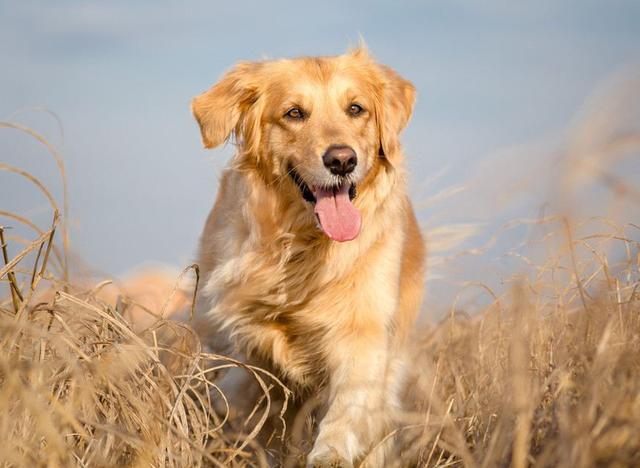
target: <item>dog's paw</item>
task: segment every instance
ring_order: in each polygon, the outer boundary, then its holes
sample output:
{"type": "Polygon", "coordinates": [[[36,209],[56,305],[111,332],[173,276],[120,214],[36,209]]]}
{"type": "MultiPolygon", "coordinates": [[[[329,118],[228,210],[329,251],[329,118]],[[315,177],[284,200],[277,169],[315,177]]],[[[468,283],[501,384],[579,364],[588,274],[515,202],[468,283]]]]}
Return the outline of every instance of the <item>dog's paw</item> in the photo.
{"type": "Polygon", "coordinates": [[[315,451],[310,454],[307,460],[307,468],[353,468],[353,463],[340,455],[339,452],[330,446],[328,449],[319,453],[314,453],[315,451]]]}

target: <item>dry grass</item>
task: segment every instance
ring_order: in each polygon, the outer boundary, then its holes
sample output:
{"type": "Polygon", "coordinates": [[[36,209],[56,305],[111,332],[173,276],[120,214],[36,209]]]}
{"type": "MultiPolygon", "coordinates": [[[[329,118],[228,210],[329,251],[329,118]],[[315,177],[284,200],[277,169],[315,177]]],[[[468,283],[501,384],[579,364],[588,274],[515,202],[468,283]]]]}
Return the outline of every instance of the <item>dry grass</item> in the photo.
{"type": "MultiPolygon", "coordinates": [[[[498,292],[483,284],[468,284],[487,294],[491,303],[469,318],[454,302],[447,319],[420,332],[415,349],[416,359],[406,401],[412,402],[394,434],[396,466],[640,466],[640,227],[636,224],[616,225],[605,219],[589,219],[578,224],[565,215],[535,220],[535,233],[518,253],[525,267],[498,292]]],[[[0,230],[3,257],[0,272],[0,463],[4,466],[265,466],[269,456],[256,437],[268,427],[272,437],[280,437],[284,426],[281,421],[290,393],[275,376],[224,357],[207,353],[188,324],[166,320],[166,309],[178,289],[148,308],[123,295],[114,300],[101,294],[106,282],[89,287],[68,278],[68,236],[55,199],[34,176],[3,164],[0,169],[28,178],[45,194],[52,207],[52,225],[44,230],[18,214],[0,211],[9,224],[21,224],[33,230],[32,239],[10,238],[5,229],[0,230]],[[263,391],[254,411],[246,420],[238,420],[215,384],[218,371],[231,366],[240,367],[253,376],[263,391]],[[149,326],[135,330],[130,319],[132,307],[150,314],[149,326]],[[54,247],[55,238],[62,238],[62,249],[54,247]],[[264,424],[274,418],[276,425],[264,424]]],[[[54,149],[39,134],[18,125],[5,123],[1,126],[30,134],[53,152],[64,177],[64,166],[54,149]]],[[[607,173],[606,185],[619,188],[614,175],[607,173]]],[[[625,193],[636,193],[625,184],[625,193]]]]}
{"type": "Polygon", "coordinates": [[[403,445],[404,457],[417,458],[423,466],[457,464],[469,466],[640,466],[640,242],[640,227],[634,226],[598,235],[573,233],[592,229],[591,223],[573,228],[563,219],[549,219],[549,237],[563,236],[565,245],[541,266],[532,265],[530,275],[513,278],[515,284],[472,319],[452,311],[450,317],[438,326],[422,344],[420,355],[426,371],[419,372],[412,390],[413,398],[419,402],[416,424],[422,414],[427,426],[405,438],[403,445]],[[618,262],[611,262],[603,253],[607,243],[622,245],[622,254],[618,262]]]}
{"type": "MultiPolygon", "coordinates": [[[[192,270],[197,282],[198,266],[189,267],[177,278],[171,291],[159,298],[143,298],[142,302],[117,292],[128,291],[107,281],[90,285],[85,278],[69,281],[68,240],[65,220],[52,193],[34,175],[0,162],[0,170],[26,178],[44,195],[51,207],[53,220],[49,229],[42,229],[24,216],[4,210],[0,214],[12,227],[21,225],[34,232],[33,239],[21,238],[0,224],[0,244],[3,258],[0,267],[0,447],[0,465],[5,466],[187,466],[265,465],[266,453],[254,440],[274,410],[273,399],[278,399],[278,409],[285,410],[289,392],[277,378],[265,371],[225,357],[204,352],[193,330],[183,323],[164,319],[172,310],[182,305],[190,295],[179,289],[180,279],[192,270]],[[233,420],[224,396],[215,383],[216,374],[230,367],[241,368],[255,378],[264,394],[247,420],[233,420]],[[57,233],[62,239],[62,249],[53,244],[57,233]]],[[[63,161],[46,139],[31,129],[18,124],[0,122],[0,127],[24,132],[43,144],[55,159],[61,173],[66,199],[66,179],[63,161]]],[[[147,286],[142,293],[154,292],[147,286]]]]}

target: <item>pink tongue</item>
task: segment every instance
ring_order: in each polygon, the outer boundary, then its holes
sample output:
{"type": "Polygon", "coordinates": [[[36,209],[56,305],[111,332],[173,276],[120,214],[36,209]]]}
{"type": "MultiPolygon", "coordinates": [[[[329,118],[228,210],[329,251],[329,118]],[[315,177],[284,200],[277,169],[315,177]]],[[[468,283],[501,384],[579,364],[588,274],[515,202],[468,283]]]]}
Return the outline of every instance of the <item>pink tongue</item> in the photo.
{"type": "Polygon", "coordinates": [[[334,193],[333,190],[315,189],[314,194],[316,199],[315,212],[326,235],[333,240],[341,242],[352,240],[359,234],[361,223],[361,215],[351,202],[349,196],[349,185],[345,184],[341,188],[334,193]]]}

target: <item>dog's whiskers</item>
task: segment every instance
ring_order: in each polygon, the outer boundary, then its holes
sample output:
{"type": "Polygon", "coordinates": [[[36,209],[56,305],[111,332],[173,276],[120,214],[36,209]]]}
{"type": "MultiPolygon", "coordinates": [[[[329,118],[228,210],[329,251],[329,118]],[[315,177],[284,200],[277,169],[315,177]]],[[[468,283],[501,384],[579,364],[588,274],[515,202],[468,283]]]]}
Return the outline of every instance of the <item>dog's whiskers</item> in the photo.
{"type": "Polygon", "coordinates": [[[289,166],[288,170],[274,179],[270,185],[281,184],[282,180],[294,173],[296,173],[298,168],[301,167],[303,163],[300,163],[294,166],[289,166]]]}

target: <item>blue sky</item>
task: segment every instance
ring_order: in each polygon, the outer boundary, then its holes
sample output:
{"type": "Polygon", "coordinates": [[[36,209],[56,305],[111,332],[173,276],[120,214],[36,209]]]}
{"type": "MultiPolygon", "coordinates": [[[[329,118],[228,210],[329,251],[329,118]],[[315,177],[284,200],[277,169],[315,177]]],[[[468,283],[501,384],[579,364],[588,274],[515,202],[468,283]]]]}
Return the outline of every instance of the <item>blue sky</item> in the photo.
{"type": "MultiPolygon", "coordinates": [[[[116,275],[142,262],[155,261],[181,266],[192,261],[199,233],[216,192],[218,175],[233,148],[206,151],[201,148],[197,128],[189,112],[189,99],[209,87],[224,71],[240,60],[302,55],[331,55],[343,52],[362,35],[374,55],[415,83],[419,96],[413,120],[404,135],[413,197],[419,200],[472,178],[492,154],[522,145],[560,142],[567,125],[593,91],[615,72],[640,60],[640,3],[636,1],[595,1],[467,2],[453,1],[343,2],[294,2],[42,1],[20,2],[0,1],[0,117],[5,118],[22,108],[46,107],[59,115],[65,129],[63,142],[51,117],[35,111],[21,113],[13,118],[36,128],[61,146],[69,173],[73,247],[91,267],[116,275]]],[[[29,169],[59,191],[55,168],[37,144],[14,132],[0,132],[0,160],[29,169]]],[[[25,183],[0,174],[0,204],[45,220],[45,204],[25,183]]],[[[496,222],[491,213],[467,209],[466,201],[427,207],[419,216],[424,222],[496,222]]],[[[509,163],[517,168],[529,163],[524,159],[509,163]]]]}

